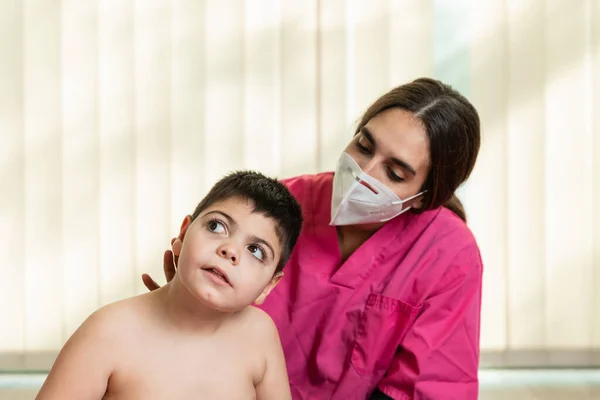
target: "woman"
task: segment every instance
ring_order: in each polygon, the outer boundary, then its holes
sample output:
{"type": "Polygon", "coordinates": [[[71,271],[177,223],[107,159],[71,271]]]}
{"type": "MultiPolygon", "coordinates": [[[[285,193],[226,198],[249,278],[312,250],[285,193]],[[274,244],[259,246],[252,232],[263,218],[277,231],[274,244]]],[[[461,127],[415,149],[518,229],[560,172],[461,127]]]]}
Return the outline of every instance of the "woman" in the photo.
{"type": "MultiPolygon", "coordinates": [[[[439,81],[423,78],[393,89],[370,106],[360,121],[354,137],[340,157],[335,174],[329,172],[286,179],[286,183],[303,207],[305,223],[300,239],[285,270],[286,276],[261,307],[273,318],[279,330],[286,359],[294,399],[476,399],[478,391],[479,334],[482,274],[482,264],[477,244],[466,224],[466,215],[454,192],[469,176],[475,164],[480,144],[480,124],[477,111],[462,95],[439,81]]],[[[174,274],[173,254],[168,250],[165,254],[165,275],[169,281],[174,274]]],[[[145,274],[144,282],[151,291],[159,286],[145,274]]],[[[179,247],[176,241],[173,250],[176,262],[179,247]]]]}

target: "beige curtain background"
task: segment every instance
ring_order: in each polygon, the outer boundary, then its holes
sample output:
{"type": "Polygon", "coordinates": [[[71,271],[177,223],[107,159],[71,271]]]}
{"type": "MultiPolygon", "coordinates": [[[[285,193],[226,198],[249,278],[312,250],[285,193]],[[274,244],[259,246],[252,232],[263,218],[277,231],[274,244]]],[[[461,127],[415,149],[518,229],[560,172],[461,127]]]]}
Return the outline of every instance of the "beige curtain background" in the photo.
{"type": "Polygon", "coordinates": [[[186,213],[191,212],[208,188],[228,170],[245,167],[282,177],[333,169],[338,155],[352,135],[352,127],[370,102],[392,87],[423,75],[440,78],[464,92],[479,109],[483,124],[483,145],[474,176],[460,191],[485,262],[482,347],[485,351],[531,349],[599,349],[600,343],[600,2],[593,0],[435,0],[304,0],[0,0],[0,353],[29,353],[58,350],[78,325],[98,306],[145,291],[139,275],[145,271],[162,280],[162,254],[186,213]]]}

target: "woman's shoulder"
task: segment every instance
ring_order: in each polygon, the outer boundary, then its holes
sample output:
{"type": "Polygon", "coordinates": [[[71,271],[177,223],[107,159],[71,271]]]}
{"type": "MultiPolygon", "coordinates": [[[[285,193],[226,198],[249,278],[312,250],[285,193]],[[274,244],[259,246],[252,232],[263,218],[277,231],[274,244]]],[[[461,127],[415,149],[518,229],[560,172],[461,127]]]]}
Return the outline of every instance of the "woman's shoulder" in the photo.
{"type": "Polygon", "coordinates": [[[330,199],[331,197],[333,174],[332,172],[321,172],[323,173],[311,174],[305,174],[297,176],[280,179],[281,182],[286,185],[286,186],[301,205],[305,213],[307,213],[309,209],[312,209],[311,203],[312,199],[330,199]]]}
{"type": "Polygon", "coordinates": [[[436,208],[418,215],[419,223],[423,229],[422,236],[434,247],[442,251],[470,257],[479,257],[479,249],[477,241],[473,233],[467,223],[450,210],[444,207],[436,208]]]}
{"type": "Polygon", "coordinates": [[[304,174],[280,179],[281,182],[285,184],[294,195],[300,195],[306,192],[323,187],[330,186],[333,178],[333,172],[321,172],[323,173],[311,174],[304,174]]]}
{"type": "Polygon", "coordinates": [[[413,215],[415,219],[411,223],[415,240],[408,248],[409,254],[404,254],[401,263],[408,263],[410,271],[415,272],[413,276],[420,283],[414,286],[420,288],[419,292],[411,293],[412,299],[416,304],[436,292],[466,282],[474,288],[480,287],[482,281],[483,263],[477,241],[468,224],[447,208],[441,207],[436,209],[413,215]]]}

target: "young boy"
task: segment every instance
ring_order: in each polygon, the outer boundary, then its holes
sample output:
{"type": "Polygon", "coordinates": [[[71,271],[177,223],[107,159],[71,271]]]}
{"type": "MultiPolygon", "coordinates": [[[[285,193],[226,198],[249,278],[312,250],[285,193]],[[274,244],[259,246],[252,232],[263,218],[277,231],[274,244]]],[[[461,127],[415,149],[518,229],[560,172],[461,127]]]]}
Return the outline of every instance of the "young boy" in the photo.
{"type": "Polygon", "coordinates": [[[91,315],[64,345],[36,399],[265,399],[282,400],[291,398],[285,363],[277,330],[269,316],[251,304],[261,304],[283,276],[282,271],[299,236],[303,220],[300,206],[282,183],[254,172],[235,172],[219,181],[197,207],[192,216],[186,216],[173,246],[181,246],[176,276],[170,283],[157,290],[105,306],[91,315]]]}

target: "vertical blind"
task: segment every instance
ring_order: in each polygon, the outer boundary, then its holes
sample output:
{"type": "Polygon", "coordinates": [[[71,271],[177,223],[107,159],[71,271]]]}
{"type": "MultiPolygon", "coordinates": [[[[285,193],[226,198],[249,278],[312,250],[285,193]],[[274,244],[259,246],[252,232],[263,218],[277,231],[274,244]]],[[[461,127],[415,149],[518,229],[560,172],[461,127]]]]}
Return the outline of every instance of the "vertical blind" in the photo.
{"type": "Polygon", "coordinates": [[[0,254],[0,352],[56,351],[90,312],[112,301],[145,292],[139,275],[145,271],[162,280],[162,256],[185,214],[191,212],[208,188],[228,170],[251,167],[278,178],[332,169],[366,106],[390,88],[421,76],[433,76],[453,85],[475,103],[483,122],[483,143],[478,163],[470,181],[459,190],[485,262],[482,349],[600,348],[600,7],[595,0],[429,0],[86,0],[0,0],[0,254]]]}

